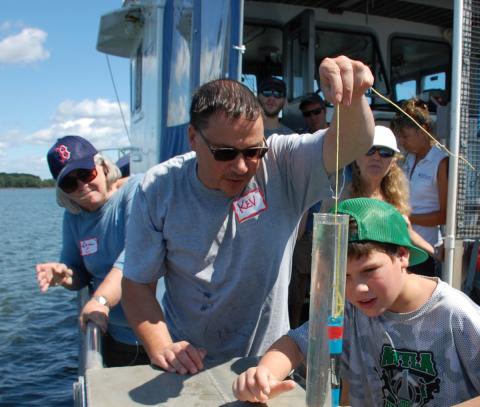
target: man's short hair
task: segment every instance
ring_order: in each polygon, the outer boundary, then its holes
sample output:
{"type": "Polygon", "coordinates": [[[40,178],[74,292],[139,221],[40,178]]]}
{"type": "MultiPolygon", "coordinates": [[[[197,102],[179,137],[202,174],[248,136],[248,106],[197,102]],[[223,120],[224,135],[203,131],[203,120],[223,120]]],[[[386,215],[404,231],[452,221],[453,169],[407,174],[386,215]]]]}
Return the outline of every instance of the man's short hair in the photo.
{"type": "Polygon", "coordinates": [[[201,129],[206,128],[209,118],[217,112],[223,112],[227,118],[234,119],[243,118],[250,121],[255,121],[263,115],[263,110],[254,94],[248,87],[237,81],[230,79],[218,79],[206,83],[197,89],[192,98],[190,110],[190,124],[197,129],[201,129]]]}
{"type": "Polygon", "coordinates": [[[269,77],[260,82],[258,89],[259,94],[261,92],[264,90],[276,90],[282,92],[286,97],[286,86],[285,82],[281,79],[274,77],[269,77]]]}
{"type": "Polygon", "coordinates": [[[301,100],[300,105],[299,103],[299,108],[302,112],[307,105],[312,104],[320,104],[323,109],[326,109],[326,105],[323,99],[316,93],[312,93],[305,95],[301,100]]]}

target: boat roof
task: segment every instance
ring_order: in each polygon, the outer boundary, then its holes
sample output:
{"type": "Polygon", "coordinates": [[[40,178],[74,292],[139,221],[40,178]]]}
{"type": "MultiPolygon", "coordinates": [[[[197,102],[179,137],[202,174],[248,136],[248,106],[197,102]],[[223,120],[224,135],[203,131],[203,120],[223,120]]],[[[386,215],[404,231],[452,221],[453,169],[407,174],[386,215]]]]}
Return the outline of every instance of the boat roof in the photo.
{"type": "Polygon", "coordinates": [[[345,0],[341,1],[337,0],[250,0],[255,2],[287,4],[306,7],[327,9],[331,14],[341,14],[345,12],[350,12],[392,18],[438,26],[445,28],[452,28],[453,22],[453,2],[447,1],[416,1],[394,0],[382,1],[360,0],[345,0]]]}

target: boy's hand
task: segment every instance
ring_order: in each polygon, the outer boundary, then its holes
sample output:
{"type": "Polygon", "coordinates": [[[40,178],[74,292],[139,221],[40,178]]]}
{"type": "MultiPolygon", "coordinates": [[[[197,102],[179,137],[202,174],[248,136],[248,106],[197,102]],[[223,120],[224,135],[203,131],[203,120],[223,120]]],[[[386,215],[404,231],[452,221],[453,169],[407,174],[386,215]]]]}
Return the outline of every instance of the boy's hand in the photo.
{"type": "Polygon", "coordinates": [[[37,281],[41,292],[46,292],[50,286],[54,286],[61,285],[65,287],[71,286],[72,284],[73,271],[64,264],[62,263],[45,263],[41,264],[36,264],[36,271],[37,281]]]}
{"type": "Polygon", "coordinates": [[[232,386],[232,390],[235,397],[241,401],[258,402],[264,403],[281,393],[292,390],[296,385],[293,380],[287,380],[281,381],[272,375],[269,369],[263,366],[259,366],[250,368],[237,377],[232,386]]]}

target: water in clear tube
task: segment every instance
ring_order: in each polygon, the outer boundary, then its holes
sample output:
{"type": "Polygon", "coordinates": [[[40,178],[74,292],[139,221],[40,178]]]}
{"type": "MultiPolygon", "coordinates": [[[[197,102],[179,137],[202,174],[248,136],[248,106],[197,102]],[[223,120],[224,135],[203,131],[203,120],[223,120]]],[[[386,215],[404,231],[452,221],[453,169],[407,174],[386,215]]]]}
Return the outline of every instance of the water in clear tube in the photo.
{"type": "Polygon", "coordinates": [[[306,401],[308,407],[323,407],[338,406],[339,400],[339,390],[338,367],[342,349],[343,329],[345,278],[346,272],[348,240],[348,226],[349,216],[322,213],[314,215],[314,227],[312,257],[312,278],[310,296],[309,331],[309,342],[307,362],[307,390],[306,401]]]}

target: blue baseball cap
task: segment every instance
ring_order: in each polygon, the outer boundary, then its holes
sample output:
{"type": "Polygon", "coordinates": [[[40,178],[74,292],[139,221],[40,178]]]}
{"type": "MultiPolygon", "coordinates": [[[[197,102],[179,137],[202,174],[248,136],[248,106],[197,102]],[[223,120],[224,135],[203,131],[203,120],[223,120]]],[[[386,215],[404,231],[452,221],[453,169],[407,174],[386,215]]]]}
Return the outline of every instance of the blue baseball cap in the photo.
{"type": "Polygon", "coordinates": [[[80,136],[69,135],[58,139],[48,152],[47,157],[48,163],[52,176],[59,184],[63,178],[71,172],[78,169],[91,169],[95,168],[94,157],[98,152],[92,144],[80,136]]]}

